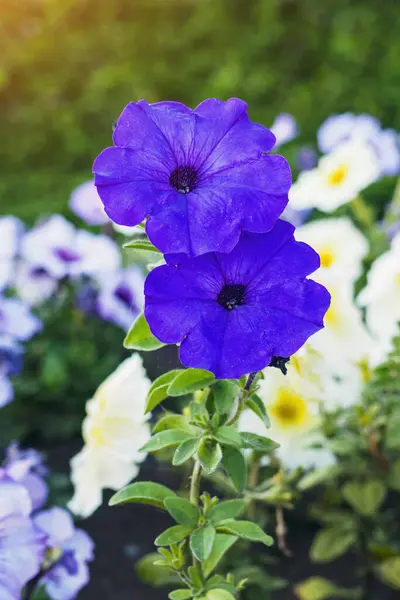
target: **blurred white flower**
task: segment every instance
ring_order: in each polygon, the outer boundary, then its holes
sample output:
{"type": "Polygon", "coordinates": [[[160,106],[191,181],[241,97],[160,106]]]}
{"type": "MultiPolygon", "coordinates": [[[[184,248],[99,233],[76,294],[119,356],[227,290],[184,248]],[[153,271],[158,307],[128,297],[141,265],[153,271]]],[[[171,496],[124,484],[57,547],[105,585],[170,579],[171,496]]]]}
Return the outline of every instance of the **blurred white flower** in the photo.
{"type": "Polygon", "coordinates": [[[138,474],[140,464],[146,455],[138,450],[150,439],[149,415],[144,415],[146,398],[151,383],[146,375],[140,356],[135,354],[123,362],[100,386],[91,400],[87,404],[87,415],[83,422],[82,430],[85,444],[83,448],[71,461],[71,478],[76,490],[68,506],[74,513],[87,517],[101,505],[103,489],[108,488],[116,490],[128,483],[138,474]]]}
{"type": "Polygon", "coordinates": [[[57,281],[54,277],[50,276],[46,270],[40,267],[34,267],[25,262],[20,261],[17,265],[15,271],[13,283],[16,293],[23,301],[32,306],[38,306],[54,294],[57,288],[57,281]]]}
{"type": "Polygon", "coordinates": [[[335,366],[338,372],[346,371],[349,367],[361,364],[368,360],[373,347],[373,341],[363,322],[361,313],[353,299],[353,292],[350,286],[339,280],[332,280],[320,275],[319,281],[326,286],[331,295],[331,304],[324,318],[325,327],[310,338],[308,343],[311,347],[322,355],[326,361],[335,366]]]}
{"type": "Polygon", "coordinates": [[[364,139],[376,153],[379,163],[382,175],[395,175],[399,173],[400,169],[400,136],[395,130],[391,129],[383,130],[378,119],[367,114],[355,115],[351,113],[343,113],[345,114],[332,115],[325,120],[318,132],[318,143],[322,152],[326,153],[330,152],[342,141],[355,137],[364,139]]]}
{"type": "Polygon", "coordinates": [[[282,113],[276,117],[274,122],[270,128],[276,138],[276,142],[275,147],[276,149],[280,146],[294,139],[298,134],[298,129],[297,124],[294,118],[291,114],[287,113],[282,113]]]}
{"type": "Polygon", "coordinates": [[[18,218],[10,215],[0,218],[0,291],[10,282],[14,268],[14,260],[18,251],[20,239],[23,233],[23,224],[18,218]]]}
{"type": "Polygon", "coordinates": [[[109,218],[105,212],[102,202],[98,194],[97,189],[92,180],[90,180],[81,184],[75,188],[70,197],[69,202],[69,206],[72,212],[82,219],[86,223],[90,225],[102,225],[109,222],[109,218]]]}
{"type": "Polygon", "coordinates": [[[286,377],[277,369],[269,368],[265,369],[265,379],[260,382],[260,387],[258,394],[265,404],[271,422],[271,426],[268,430],[256,415],[250,411],[245,411],[240,418],[239,425],[240,431],[248,431],[269,437],[281,445],[275,452],[286,468],[290,469],[314,467],[318,468],[335,462],[333,455],[324,444],[324,438],[319,428],[321,423],[318,403],[319,391],[308,377],[301,377],[294,364],[289,364],[286,377]]]}
{"type": "Polygon", "coordinates": [[[321,267],[312,277],[319,282],[319,276],[339,279],[345,282],[353,283],[362,273],[362,261],[368,252],[368,241],[347,217],[340,218],[322,219],[302,226],[296,230],[296,239],[307,243],[319,254],[321,261],[321,267]]]}
{"type": "Polygon", "coordinates": [[[41,223],[24,236],[21,246],[21,254],[24,260],[33,267],[43,269],[51,276],[60,279],[66,276],[76,277],[84,274],[94,276],[117,270],[121,263],[121,257],[119,249],[113,240],[104,235],[95,235],[83,230],[76,230],[72,224],[60,215],[54,215],[47,220],[41,223]]]}
{"type": "Polygon", "coordinates": [[[358,138],[353,138],[348,141],[343,142],[339,145],[328,155],[321,158],[316,168],[309,171],[303,171],[299,176],[289,192],[289,197],[293,208],[298,210],[315,207],[326,213],[332,212],[342,205],[352,200],[365,188],[378,179],[380,172],[380,166],[375,152],[365,140],[358,138]]]}
{"type": "Polygon", "coordinates": [[[358,297],[358,303],[366,308],[367,325],[377,341],[378,347],[382,348],[384,354],[390,350],[392,338],[398,333],[397,324],[400,320],[400,233],[393,238],[390,249],[375,260],[368,274],[367,284],[358,297]]]}
{"type": "Polygon", "coordinates": [[[112,321],[127,331],[140,311],[144,308],[144,275],[140,268],[133,266],[109,276],[100,282],[100,289],[96,304],[96,310],[104,320],[112,321]]]}

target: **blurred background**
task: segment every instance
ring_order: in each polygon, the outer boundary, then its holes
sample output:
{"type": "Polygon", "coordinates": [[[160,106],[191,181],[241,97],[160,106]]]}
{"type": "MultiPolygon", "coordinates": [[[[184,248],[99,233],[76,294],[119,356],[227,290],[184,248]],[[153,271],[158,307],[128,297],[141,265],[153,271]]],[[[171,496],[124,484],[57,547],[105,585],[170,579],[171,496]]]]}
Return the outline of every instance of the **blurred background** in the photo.
{"type": "Polygon", "coordinates": [[[2,142],[0,150],[0,212],[9,212],[11,202],[14,214],[31,220],[39,214],[64,210],[69,191],[89,176],[93,159],[101,148],[110,144],[112,123],[129,100],[144,98],[151,102],[166,99],[180,100],[193,107],[205,98],[239,96],[249,102],[251,118],[268,126],[280,112],[292,113],[300,125],[299,143],[313,141],[318,127],[328,115],[345,111],[370,113],[381,119],[384,127],[400,128],[399,88],[400,84],[400,10],[396,0],[189,0],[1,0],[0,65],[0,105],[2,125],[2,142]]]}
{"type": "MultiPolygon", "coordinates": [[[[327,116],[344,112],[367,113],[380,119],[383,128],[400,129],[400,10],[398,0],[171,0],[0,0],[0,102],[1,124],[0,168],[0,215],[14,214],[30,226],[39,218],[59,212],[69,215],[68,198],[77,185],[90,179],[93,160],[104,147],[110,145],[113,124],[129,100],[180,100],[193,108],[207,97],[242,97],[248,104],[251,119],[270,127],[279,113],[290,113],[298,123],[299,136],[281,152],[294,164],[297,150],[307,145],[316,148],[316,132],[327,116]]],[[[50,469],[55,472],[54,485],[59,504],[71,497],[68,462],[82,445],[80,434],[85,402],[100,383],[128,353],[121,347],[124,333],[120,326],[84,316],[76,309],[75,291],[66,293],[60,302],[41,309],[45,330],[34,338],[26,354],[24,373],[15,383],[15,401],[0,415],[0,450],[15,437],[46,451],[50,469]]],[[[133,577],[133,562],[141,555],[152,550],[152,540],[167,522],[161,513],[139,512],[133,521],[131,511],[114,512],[105,505],[83,525],[95,539],[97,548],[90,586],[83,591],[79,598],[166,598],[165,590],[152,590],[133,577]]],[[[306,556],[316,527],[308,525],[301,507],[299,520],[291,528],[291,545],[296,561],[282,555],[267,567],[278,582],[281,576],[295,582],[312,575],[330,576],[344,586],[355,586],[355,559],[349,562],[347,553],[334,567],[312,565],[306,556]]],[[[162,350],[146,364],[150,379],[174,366],[176,356],[162,350]]],[[[396,181],[384,177],[365,196],[374,195],[382,208],[390,199],[396,181]]],[[[170,484],[171,473],[151,462],[146,464],[140,477],[153,478],[170,484]]],[[[379,589],[379,600],[398,598],[398,591],[379,589]]],[[[294,599],[293,590],[271,592],[279,600],[294,599]]]]}

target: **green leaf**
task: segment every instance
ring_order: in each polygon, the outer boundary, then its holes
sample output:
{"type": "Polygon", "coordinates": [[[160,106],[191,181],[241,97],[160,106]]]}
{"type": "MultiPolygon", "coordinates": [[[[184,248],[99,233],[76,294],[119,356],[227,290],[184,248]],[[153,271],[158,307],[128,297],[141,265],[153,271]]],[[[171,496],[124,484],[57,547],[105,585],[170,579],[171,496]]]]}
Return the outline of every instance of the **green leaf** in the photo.
{"type": "Polygon", "coordinates": [[[156,350],[164,346],[165,344],[158,340],[151,332],[143,313],[141,313],[136,319],[125,337],[123,344],[125,348],[133,350],[148,351],[156,350]]]}
{"type": "Polygon", "coordinates": [[[188,574],[194,588],[203,589],[203,579],[201,575],[201,573],[198,567],[199,566],[190,566],[188,569],[188,574]]]}
{"type": "Polygon", "coordinates": [[[400,409],[393,411],[388,420],[386,429],[385,446],[390,450],[400,450],[400,409]]]}
{"type": "Polygon", "coordinates": [[[197,455],[202,467],[207,474],[212,474],[216,470],[222,459],[222,450],[220,445],[211,440],[203,440],[200,445],[198,451],[197,455]]]}
{"type": "Polygon", "coordinates": [[[173,447],[188,439],[192,437],[189,433],[178,429],[172,429],[168,430],[162,431],[153,435],[149,441],[142,447],[141,451],[151,452],[155,452],[165,448],[173,447]]]}
{"type": "Polygon", "coordinates": [[[174,466],[178,466],[184,463],[192,457],[197,451],[199,447],[200,443],[200,438],[191,438],[181,443],[176,450],[173,458],[172,463],[174,466]]]}
{"type": "Polygon", "coordinates": [[[188,600],[193,597],[192,596],[192,592],[190,590],[186,589],[178,589],[180,590],[176,590],[169,593],[168,598],[171,600],[188,600]]]}
{"type": "Polygon", "coordinates": [[[29,596],[29,600],[49,600],[50,598],[46,590],[46,586],[42,583],[39,582],[35,587],[29,596]]]}
{"type": "Polygon", "coordinates": [[[337,465],[330,465],[316,470],[314,470],[304,476],[298,481],[297,486],[299,490],[304,491],[309,489],[325,481],[330,480],[335,476],[338,471],[337,465]]]}
{"type": "Polygon", "coordinates": [[[227,519],[233,519],[241,515],[245,508],[246,504],[244,500],[240,499],[227,500],[229,501],[220,502],[211,508],[207,515],[207,518],[212,524],[216,525],[227,519]]]}
{"type": "Polygon", "coordinates": [[[383,483],[377,480],[363,483],[357,482],[349,482],[342,488],[342,492],[345,499],[354,509],[357,513],[367,516],[375,514],[382,503],[386,495],[386,489],[383,483]]]}
{"type": "Polygon", "coordinates": [[[136,503],[152,505],[164,509],[164,502],[165,498],[177,495],[171,490],[165,486],[154,482],[136,482],[125,487],[112,496],[108,503],[111,506],[127,503],[136,503]]]}
{"type": "Polygon", "coordinates": [[[234,544],[238,538],[231,535],[217,533],[215,539],[213,547],[210,556],[204,561],[202,566],[204,575],[207,577],[211,574],[218,565],[225,554],[234,544]]]}
{"type": "Polygon", "coordinates": [[[207,600],[235,600],[235,598],[229,591],[222,589],[214,589],[207,592],[206,597],[207,600]]]}
{"type": "Polygon", "coordinates": [[[168,390],[169,385],[182,370],[180,369],[175,369],[163,374],[154,381],[151,386],[149,392],[147,396],[147,400],[145,412],[146,413],[152,410],[159,404],[168,397],[167,388],[168,390]]]}
{"type": "Polygon", "coordinates": [[[212,386],[212,390],[214,398],[215,406],[217,413],[221,416],[228,415],[232,411],[235,401],[238,396],[239,392],[239,388],[236,382],[226,380],[219,380],[212,386]]]}
{"type": "Polygon", "coordinates": [[[385,584],[396,589],[400,590],[400,556],[397,556],[384,561],[380,564],[378,568],[378,572],[379,576],[385,584]]]}
{"type": "Polygon", "coordinates": [[[217,529],[220,533],[225,533],[236,536],[240,538],[255,542],[259,542],[263,543],[267,546],[271,546],[273,543],[273,538],[265,533],[257,524],[250,521],[233,521],[222,523],[217,529]]]}
{"type": "Polygon", "coordinates": [[[240,435],[234,427],[223,425],[217,429],[217,431],[213,434],[215,439],[223,445],[238,447],[242,446],[242,440],[240,435]]]}
{"type": "Polygon", "coordinates": [[[207,525],[194,531],[193,531],[190,537],[190,548],[192,553],[198,560],[202,562],[210,556],[214,542],[216,534],[215,528],[211,525],[207,525]]]}
{"type": "Polygon", "coordinates": [[[186,499],[182,498],[176,497],[169,497],[164,500],[164,505],[166,509],[173,518],[180,524],[188,526],[192,528],[196,526],[199,518],[199,510],[192,504],[186,499]]]}
{"type": "Polygon", "coordinates": [[[241,436],[244,448],[250,448],[259,452],[263,452],[267,453],[272,451],[279,447],[279,444],[278,444],[269,438],[262,436],[249,432],[242,432],[241,436]]]}
{"type": "Polygon", "coordinates": [[[192,436],[194,436],[198,430],[197,430],[189,424],[188,420],[185,416],[173,413],[165,413],[165,415],[157,422],[153,428],[153,433],[157,433],[169,429],[179,429],[188,433],[192,436]]]}
{"type": "Polygon", "coordinates": [[[123,244],[123,248],[154,253],[155,254],[161,254],[159,250],[146,238],[135,238],[123,244]]]}
{"type": "Polygon", "coordinates": [[[400,491],[400,458],[399,458],[393,462],[390,466],[389,481],[389,486],[393,489],[397,491],[400,491]]]}
{"type": "Polygon", "coordinates": [[[254,412],[261,420],[267,429],[270,427],[270,422],[265,405],[261,398],[255,393],[254,393],[247,399],[246,406],[254,412]]]}
{"type": "Polygon", "coordinates": [[[156,539],[154,543],[158,546],[170,546],[178,543],[185,539],[188,535],[192,532],[193,528],[188,526],[182,525],[177,525],[169,528],[159,535],[156,539]]]}
{"type": "Polygon", "coordinates": [[[188,369],[182,371],[170,384],[168,390],[168,395],[173,397],[185,395],[206,387],[210,385],[215,379],[214,375],[209,371],[201,369],[188,368],[188,369]]]}
{"type": "Polygon", "coordinates": [[[300,600],[327,600],[335,596],[335,592],[337,592],[337,587],[328,580],[321,577],[312,577],[295,586],[295,590],[296,594],[300,600]]]}
{"type": "Polygon", "coordinates": [[[138,575],[141,581],[154,587],[162,587],[166,585],[171,586],[178,584],[175,580],[175,576],[168,567],[155,565],[154,563],[160,559],[160,554],[156,553],[152,553],[145,556],[138,561],[135,566],[138,575]]]}
{"type": "Polygon", "coordinates": [[[355,531],[345,531],[337,527],[332,527],[330,528],[321,529],[314,538],[310,551],[311,559],[316,562],[328,562],[344,554],[356,541],[357,537],[355,531]]]}
{"type": "Polygon", "coordinates": [[[244,457],[240,450],[233,447],[224,447],[222,463],[227,473],[230,477],[235,488],[239,492],[243,491],[247,482],[247,465],[244,457]]]}

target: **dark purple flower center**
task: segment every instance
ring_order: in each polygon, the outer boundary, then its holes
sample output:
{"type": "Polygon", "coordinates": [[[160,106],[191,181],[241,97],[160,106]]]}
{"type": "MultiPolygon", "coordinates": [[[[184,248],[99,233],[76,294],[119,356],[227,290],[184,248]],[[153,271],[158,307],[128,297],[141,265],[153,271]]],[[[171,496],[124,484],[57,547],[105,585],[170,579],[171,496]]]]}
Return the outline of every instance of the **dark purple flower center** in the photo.
{"type": "Polygon", "coordinates": [[[124,304],[129,307],[132,307],[133,303],[133,298],[131,290],[126,286],[122,284],[117,287],[115,291],[115,296],[124,304]]]}
{"type": "Polygon", "coordinates": [[[67,248],[59,247],[60,248],[55,248],[54,253],[58,258],[64,262],[69,263],[75,262],[79,260],[80,259],[80,255],[72,250],[71,250],[67,248]]]}
{"type": "Polygon", "coordinates": [[[193,191],[197,186],[198,180],[197,171],[193,167],[187,166],[180,166],[175,169],[170,176],[169,182],[172,187],[178,192],[183,194],[187,194],[193,191]]]}
{"type": "Polygon", "coordinates": [[[273,356],[268,366],[271,367],[277,368],[281,371],[283,375],[287,375],[287,368],[286,364],[290,361],[290,357],[273,356]]]}
{"type": "Polygon", "coordinates": [[[237,307],[245,304],[245,286],[241,284],[226,284],[221,290],[217,296],[217,300],[220,305],[227,310],[232,310],[237,307]]]}
{"type": "Polygon", "coordinates": [[[58,564],[63,566],[71,576],[76,575],[78,572],[79,565],[76,559],[74,551],[71,549],[65,551],[60,559],[58,564]]]}
{"type": "Polygon", "coordinates": [[[48,275],[48,272],[42,267],[34,267],[31,272],[31,276],[37,278],[43,277],[48,275]]]}

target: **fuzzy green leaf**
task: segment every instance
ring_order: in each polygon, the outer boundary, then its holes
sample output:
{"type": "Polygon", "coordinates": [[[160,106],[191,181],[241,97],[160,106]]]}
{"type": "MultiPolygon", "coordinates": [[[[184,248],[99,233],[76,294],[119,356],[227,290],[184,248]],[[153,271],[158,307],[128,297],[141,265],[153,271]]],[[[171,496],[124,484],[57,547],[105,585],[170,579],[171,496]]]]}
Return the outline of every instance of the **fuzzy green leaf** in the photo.
{"type": "Polygon", "coordinates": [[[164,505],[166,509],[169,513],[175,520],[178,523],[192,528],[196,526],[199,518],[199,510],[192,504],[186,499],[174,496],[176,497],[169,497],[164,500],[164,505]]]}
{"type": "Polygon", "coordinates": [[[126,249],[149,252],[160,255],[161,254],[159,250],[146,238],[140,237],[142,238],[135,238],[123,244],[123,248],[126,249]]]}
{"type": "Polygon", "coordinates": [[[180,590],[176,590],[169,593],[168,598],[171,600],[188,600],[192,598],[192,593],[190,590],[186,589],[178,589],[180,590]]]}
{"type": "Polygon", "coordinates": [[[190,425],[187,418],[185,416],[173,413],[165,413],[155,425],[153,428],[153,434],[169,429],[178,429],[186,432],[193,436],[199,431],[195,428],[190,425]]]}
{"type": "Polygon", "coordinates": [[[215,406],[217,412],[221,417],[229,414],[232,410],[234,406],[235,400],[238,396],[239,392],[239,386],[235,382],[227,380],[220,380],[213,384],[212,389],[213,394],[214,398],[215,406]]]}
{"type": "Polygon", "coordinates": [[[235,597],[228,591],[224,589],[214,589],[207,592],[206,597],[207,600],[235,600],[235,597]]]}
{"type": "Polygon", "coordinates": [[[353,531],[344,531],[337,527],[332,527],[330,528],[321,529],[314,538],[310,551],[311,559],[316,562],[328,562],[344,554],[356,541],[356,533],[353,531]]]}
{"type": "Polygon", "coordinates": [[[239,449],[232,447],[224,447],[222,463],[235,488],[238,492],[242,492],[246,486],[247,480],[247,465],[243,455],[239,449]]]}
{"type": "Polygon", "coordinates": [[[207,516],[208,519],[212,524],[217,525],[225,520],[232,519],[236,518],[242,514],[245,508],[246,504],[244,500],[240,499],[227,500],[229,501],[220,502],[211,508],[207,516]]]}
{"type": "Polygon", "coordinates": [[[193,528],[188,526],[182,525],[177,525],[169,528],[159,535],[156,539],[154,543],[158,546],[170,546],[178,543],[185,539],[188,535],[192,532],[193,528]]]}
{"type": "Polygon", "coordinates": [[[168,397],[167,391],[170,384],[175,378],[182,370],[180,369],[176,369],[163,374],[152,383],[148,394],[145,412],[146,413],[152,410],[159,404],[168,397]]]}
{"type": "Polygon", "coordinates": [[[395,589],[400,590],[400,556],[396,556],[384,561],[379,565],[378,569],[378,573],[383,582],[389,586],[395,589]]]}
{"type": "Polygon", "coordinates": [[[337,465],[330,465],[328,466],[313,470],[302,477],[298,482],[297,486],[299,490],[304,491],[309,489],[325,481],[330,480],[335,476],[338,471],[337,465]]]}
{"type": "Polygon", "coordinates": [[[109,505],[112,506],[127,503],[136,503],[152,505],[164,509],[164,498],[176,496],[174,492],[165,486],[154,482],[136,482],[125,487],[113,495],[109,501],[109,505]]]}
{"type": "Polygon", "coordinates": [[[357,513],[367,516],[375,514],[385,498],[386,492],[385,485],[381,482],[377,480],[362,483],[358,482],[349,482],[342,488],[342,492],[345,499],[354,509],[357,513]]]}
{"type": "Polygon", "coordinates": [[[165,344],[157,339],[152,333],[146,320],[142,312],[136,319],[127,334],[123,343],[125,348],[133,350],[148,351],[156,350],[164,346],[165,344]]]}
{"type": "Polygon", "coordinates": [[[267,453],[272,451],[279,447],[279,444],[278,444],[269,438],[262,436],[249,432],[242,432],[241,436],[244,448],[250,448],[259,452],[267,453]]]}
{"type": "Polygon", "coordinates": [[[216,534],[215,528],[211,525],[207,525],[204,527],[200,528],[193,531],[190,537],[190,548],[192,553],[198,560],[202,562],[210,556],[214,542],[216,534]]]}
{"type": "Polygon", "coordinates": [[[328,580],[321,577],[312,577],[295,586],[296,594],[300,600],[327,600],[332,598],[338,590],[336,586],[328,580]]]}
{"type": "Polygon", "coordinates": [[[197,451],[199,447],[200,443],[200,438],[191,438],[181,443],[176,450],[173,458],[172,463],[174,466],[178,466],[184,463],[192,457],[197,451]]]}
{"type": "Polygon", "coordinates": [[[234,427],[224,425],[219,427],[215,433],[214,432],[214,437],[217,441],[223,445],[238,447],[242,446],[242,440],[240,435],[234,427]]]}
{"type": "Polygon", "coordinates": [[[270,422],[265,405],[260,397],[254,392],[248,399],[245,405],[254,412],[262,421],[266,428],[270,428],[270,422]]]}
{"type": "Polygon", "coordinates": [[[225,554],[234,544],[238,538],[231,535],[217,533],[215,539],[211,553],[209,557],[204,561],[202,566],[205,577],[209,577],[209,576],[215,569],[225,554]]]}
{"type": "Polygon", "coordinates": [[[257,524],[250,521],[233,521],[223,523],[217,528],[218,532],[225,533],[236,536],[240,538],[255,542],[259,542],[263,543],[267,546],[271,546],[273,543],[273,538],[265,533],[257,524]]]}
{"type": "Polygon", "coordinates": [[[216,470],[222,459],[222,450],[220,445],[211,440],[203,440],[200,445],[198,451],[197,455],[202,467],[207,474],[212,474],[216,470]]]}
{"type": "Polygon", "coordinates": [[[174,397],[188,394],[208,386],[215,380],[214,375],[209,371],[201,369],[188,368],[188,369],[182,371],[170,384],[168,390],[168,395],[174,397]]]}
{"type": "Polygon", "coordinates": [[[183,442],[192,437],[189,433],[178,429],[172,429],[168,430],[162,431],[153,435],[149,441],[142,447],[141,451],[151,452],[155,452],[163,449],[175,446],[183,442]]]}

